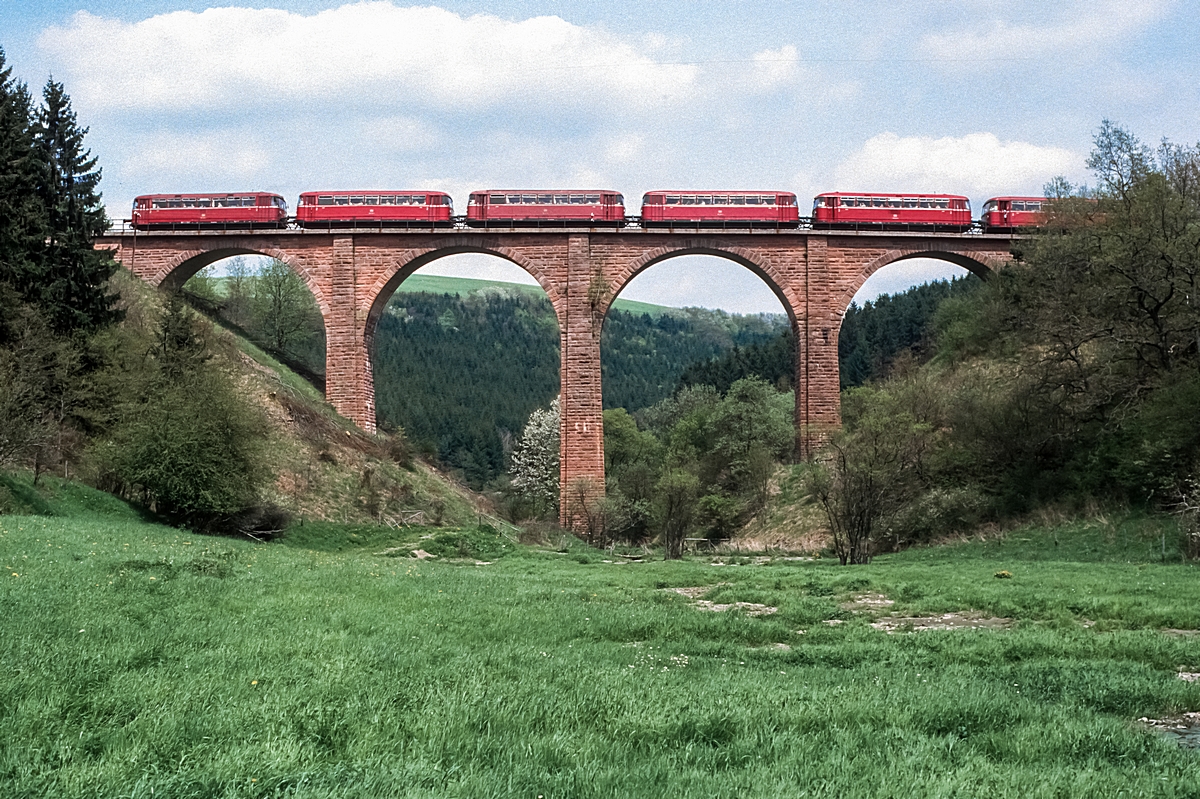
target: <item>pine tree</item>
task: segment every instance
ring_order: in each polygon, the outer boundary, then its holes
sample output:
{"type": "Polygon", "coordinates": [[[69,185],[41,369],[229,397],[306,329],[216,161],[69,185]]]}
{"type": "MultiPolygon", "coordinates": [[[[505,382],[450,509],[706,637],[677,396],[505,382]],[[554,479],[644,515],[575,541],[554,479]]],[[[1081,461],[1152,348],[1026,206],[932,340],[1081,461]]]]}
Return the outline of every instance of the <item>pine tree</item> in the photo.
{"type": "Polygon", "coordinates": [[[92,249],[91,240],[105,231],[108,224],[98,189],[101,173],[96,160],[83,144],[88,129],[79,127],[64,87],[51,79],[46,84],[34,129],[34,153],[39,170],[38,194],[45,208],[47,224],[38,301],[47,314],[51,325],[60,332],[93,330],[117,320],[120,314],[112,308],[115,297],[106,292],[106,282],[118,266],[110,254],[92,249]]]}
{"type": "Polygon", "coordinates": [[[46,219],[38,193],[38,172],[34,154],[34,139],[31,98],[26,86],[13,78],[2,49],[0,49],[0,284],[8,284],[18,295],[5,292],[12,301],[38,283],[40,254],[46,235],[46,219]]]}

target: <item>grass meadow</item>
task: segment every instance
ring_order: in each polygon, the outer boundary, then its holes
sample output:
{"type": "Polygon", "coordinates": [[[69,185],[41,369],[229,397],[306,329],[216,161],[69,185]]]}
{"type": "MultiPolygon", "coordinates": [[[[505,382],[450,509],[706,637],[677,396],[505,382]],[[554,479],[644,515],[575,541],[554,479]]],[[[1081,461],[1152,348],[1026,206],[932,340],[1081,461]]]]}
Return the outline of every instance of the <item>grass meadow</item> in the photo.
{"type": "Polygon", "coordinates": [[[204,537],[145,522],[114,499],[65,488],[53,515],[0,515],[0,797],[21,797],[960,797],[1200,797],[1198,754],[1138,726],[1134,719],[1200,709],[1200,684],[1179,680],[1177,673],[1200,671],[1200,638],[1162,632],[1200,629],[1200,582],[1196,568],[1179,562],[1157,522],[1135,517],[1013,532],[1002,539],[911,551],[849,569],[828,561],[690,559],[633,563],[569,542],[557,547],[521,546],[488,530],[393,530],[309,524],[274,544],[204,537]],[[1013,619],[1012,629],[882,632],[841,604],[864,591],[887,595],[902,616],[971,610],[1013,619]],[[705,586],[713,603],[761,603],[777,613],[705,612],[669,588],[705,586]],[[441,557],[422,561],[396,556],[418,546],[441,557]]]}

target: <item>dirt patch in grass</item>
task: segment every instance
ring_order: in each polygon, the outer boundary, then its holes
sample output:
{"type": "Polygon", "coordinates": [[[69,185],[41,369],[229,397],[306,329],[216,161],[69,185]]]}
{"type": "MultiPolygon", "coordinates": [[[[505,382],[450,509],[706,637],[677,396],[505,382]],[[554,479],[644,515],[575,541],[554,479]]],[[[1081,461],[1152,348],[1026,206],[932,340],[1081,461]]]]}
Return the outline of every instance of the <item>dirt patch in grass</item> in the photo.
{"type": "Polygon", "coordinates": [[[1136,720],[1140,725],[1166,736],[1185,748],[1194,749],[1200,748],[1200,712],[1190,712],[1159,719],[1143,717],[1136,720]]]}
{"type": "Polygon", "coordinates": [[[877,611],[895,605],[894,601],[879,593],[863,593],[854,595],[848,600],[839,605],[842,609],[854,612],[877,611]]]}
{"type": "Polygon", "coordinates": [[[1001,617],[991,617],[977,611],[962,611],[930,616],[901,616],[891,615],[882,617],[871,623],[872,627],[889,633],[913,631],[978,629],[995,630],[1009,629],[1013,623],[1013,619],[1001,617]]]}
{"type": "Polygon", "coordinates": [[[750,616],[757,616],[770,615],[778,612],[779,608],[759,603],[745,602],[717,603],[700,598],[718,586],[710,586],[669,588],[664,590],[679,594],[692,600],[693,606],[700,610],[708,612],[722,612],[732,610],[739,610],[750,616]]]}

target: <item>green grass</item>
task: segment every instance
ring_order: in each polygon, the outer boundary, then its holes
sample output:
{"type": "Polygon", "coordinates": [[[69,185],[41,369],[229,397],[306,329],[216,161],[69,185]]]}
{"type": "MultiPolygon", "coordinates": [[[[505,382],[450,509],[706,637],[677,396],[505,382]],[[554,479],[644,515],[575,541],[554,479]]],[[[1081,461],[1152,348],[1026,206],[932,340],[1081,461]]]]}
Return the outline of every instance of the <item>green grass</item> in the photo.
{"type": "Polygon", "coordinates": [[[0,795],[7,797],[630,797],[1197,796],[1200,792],[1196,754],[1135,726],[1135,718],[1200,708],[1200,686],[1176,679],[1177,670],[1200,671],[1200,639],[1164,635],[1159,628],[1200,628],[1200,581],[1190,565],[1159,562],[1157,522],[1138,518],[1018,532],[1001,541],[911,551],[853,569],[823,561],[620,563],[584,546],[522,547],[488,529],[388,529],[308,524],[274,545],[200,537],[88,507],[89,501],[59,506],[59,516],[0,516],[0,795]],[[884,634],[838,604],[861,590],[885,592],[905,614],[974,608],[1015,618],[1014,630],[884,634]],[[777,614],[703,613],[666,587],[712,585],[712,600],[760,602],[778,607],[777,614]],[[375,553],[418,546],[442,557],[420,562],[375,553]]]}

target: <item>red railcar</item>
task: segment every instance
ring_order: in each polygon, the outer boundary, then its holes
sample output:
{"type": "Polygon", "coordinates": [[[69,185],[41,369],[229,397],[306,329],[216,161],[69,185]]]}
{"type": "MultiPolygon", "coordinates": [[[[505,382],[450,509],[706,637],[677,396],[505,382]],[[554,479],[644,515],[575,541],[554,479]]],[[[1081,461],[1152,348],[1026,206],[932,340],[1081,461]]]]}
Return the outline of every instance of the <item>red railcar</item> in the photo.
{"type": "Polygon", "coordinates": [[[642,225],[649,227],[684,225],[729,227],[794,227],[800,224],[796,194],[781,192],[713,191],[653,191],[644,194],[642,209],[642,225]]]}
{"type": "Polygon", "coordinates": [[[814,200],[812,219],[814,228],[870,228],[903,229],[911,227],[926,229],[962,231],[969,229],[973,221],[968,197],[958,195],[930,194],[854,193],[832,192],[818,195],[814,200]]]}
{"type": "Polygon", "coordinates": [[[612,190],[503,190],[497,189],[474,192],[470,194],[465,223],[472,226],[485,226],[492,224],[523,226],[619,226],[624,224],[624,203],[622,195],[612,190]]]}
{"type": "Polygon", "coordinates": [[[996,197],[986,201],[981,212],[980,223],[985,232],[1009,232],[1018,228],[1035,227],[1043,223],[1043,205],[1050,201],[1044,197],[996,197]]]}
{"type": "Polygon", "coordinates": [[[444,192],[420,191],[326,191],[301,193],[296,212],[296,221],[303,227],[449,226],[452,222],[452,198],[444,192]]]}
{"type": "Polygon", "coordinates": [[[241,192],[237,193],[175,194],[142,195],[135,198],[132,213],[132,225],[139,229],[167,228],[182,229],[215,228],[278,228],[286,226],[288,207],[283,197],[277,194],[261,192],[241,192]]]}

